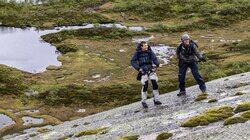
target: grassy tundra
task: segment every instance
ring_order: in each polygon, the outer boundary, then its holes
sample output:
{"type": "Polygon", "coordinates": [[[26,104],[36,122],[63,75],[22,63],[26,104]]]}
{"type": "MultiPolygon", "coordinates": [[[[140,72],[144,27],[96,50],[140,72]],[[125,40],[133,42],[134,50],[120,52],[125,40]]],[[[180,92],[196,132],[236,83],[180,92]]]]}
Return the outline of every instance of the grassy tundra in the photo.
{"type": "MultiPolygon", "coordinates": [[[[203,0],[199,1],[189,0],[156,0],[152,1],[148,0],[144,1],[128,0],[96,0],[60,1],[56,2],[49,2],[41,5],[8,3],[0,2],[0,21],[3,26],[47,28],[51,28],[55,26],[70,25],[80,25],[87,22],[94,23],[112,23],[121,22],[126,25],[130,26],[137,25],[147,27],[147,30],[142,32],[135,32],[122,29],[106,29],[100,28],[86,29],[82,29],[74,31],[64,31],[48,35],[41,37],[46,41],[56,46],[58,50],[63,54],[57,58],[62,62],[62,67],[48,67],[48,70],[39,74],[31,74],[27,73],[1,65],[0,68],[0,92],[1,96],[0,105],[1,112],[9,113],[14,120],[19,117],[14,112],[21,112],[21,115],[28,115],[23,112],[27,109],[40,109],[40,114],[27,114],[41,117],[46,114],[49,119],[42,125],[48,124],[51,119],[59,119],[55,122],[70,120],[134,102],[140,100],[140,84],[135,79],[137,72],[130,67],[130,60],[135,50],[135,43],[131,42],[133,37],[149,36],[153,35],[154,39],[150,40],[149,44],[164,44],[176,47],[179,43],[180,35],[187,31],[199,45],[199,50],[205,51],[208,61],[200,64],[201,73],[205,79],[207,81],[239,73],[250,71],[250,56],[249,52],[250,40],[250,22],[249,18],[250,4],[249,0],[203,0]],[[25,92],[35,92],[36,90],[39,94],[35,96],[26,96],[25,92]],[[75,112],[81,108],[86,109],[86,112],[75,112]],[[7,112],[10,108],[13,112],[7,112]]],[[[172,91],[178,89],[177,73],[178,69],[176,57],[173,57],[170,64],[159,68],[158,73],[160,79],[159,83],[161,93],[172,91]]],[[[195,83],[190,73],[187,76],[187,86],[194,85],[195,83]]],[[[17,130],[8,129],[1,133],[10,133],[24,129],[21,125],[17,130]]]]}

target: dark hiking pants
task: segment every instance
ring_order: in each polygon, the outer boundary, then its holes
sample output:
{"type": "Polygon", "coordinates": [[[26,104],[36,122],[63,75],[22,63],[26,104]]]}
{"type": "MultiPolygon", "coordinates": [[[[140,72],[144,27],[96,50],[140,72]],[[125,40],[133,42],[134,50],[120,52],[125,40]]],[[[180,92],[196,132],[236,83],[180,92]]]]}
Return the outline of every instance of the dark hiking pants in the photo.
{"type": "Polygon", "coordinates": [[[190,68],[193,76],[199,86],[200,90],[203,92],[207,91],[206,90],[206,86],[204,81],[202,77],[200,76],[198,67],[196,62],[192,62],[188,63],[180,62],[179,65],[179,85],[180,91],[185,91],[185,82],[186,72],[188,68],[190,68]]]}

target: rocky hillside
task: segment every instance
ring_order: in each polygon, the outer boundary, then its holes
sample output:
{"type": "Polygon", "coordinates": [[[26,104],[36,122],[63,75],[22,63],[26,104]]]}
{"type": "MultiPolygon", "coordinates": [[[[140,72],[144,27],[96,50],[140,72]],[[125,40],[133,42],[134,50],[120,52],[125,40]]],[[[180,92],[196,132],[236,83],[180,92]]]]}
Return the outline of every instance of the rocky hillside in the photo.
{"type": "Polygon", "coordinates": [[[140,102],[135,103],[103,112],[90,116],[72,121],[68,121],[56,126],[47,126],[39,128],[34,128],[23,131],[23,133],[5,136],[3,139],[15,139],[17,140],[24,139],[103,139],[107,140],[114,139],[123,139],[130,140],[138,139],[145,140],[164,139],[164,138],[188,140],[198,139],[202,140],[207,139],[224,139],[228,140],[232,139],[237,140],[250,139],[250,122],[248,121],[249,117],[250,101],[250,72],[240,74],[215,80],[207,83],[208,91],[209,96],[199,96],[200,92],[197,85],[187,88],[188,95],[181,97],[177,97],[176,95],[178,91],[167,93],[161,95],[162,106],[154,107],[151,99],[148,100],[149,105],[149,109],[147,110],[142,109],[140,102]]]}
{"type": "MultiPolygon", "coordinates": [[[[225,120],[225,125],[237,122],[246,122],[240,125],[246,125],[249,117],[249,111],[245,112],[249,106],[247,102],[241,105],[236,110],[239,101],[247,100],[247,75],[237,78],[239,82],[224,79],[210,83],[209,95],[203,95],[196,99],[199,93],[194,87],[189,90],[189,94],[184,98],[176,98],[176,92],[171,92],[178,89],[178,65],[175,50],[179,44],[181,35],[188,33],[194,41],[198,43],[199,49],[207,58],[207,62],[199,64],[200,72],[205,81],[211,81],[216,79],[250,71],[250,0],[146,0],[142,1],[136,0],[0,0],[0,134],[0,138],[5,135],[4,139],[25,139],[29,138],[38,139],[64,139],[68,138],[91,139],[113,139],[131,136],[126,139],[154,139],[161,133],[160,137],[183,138],[193,137],[207,131],[204,125],[208,125],[219,134],[226,129],[233,129],[237,124],[233,125],[228,128],[223,126],[225,120]],[[135,79],[137,72],[130,66],[130,60],[136,49],[136,43],[146,39],[160,61],[161,66],[158,70],[160,93],[171,93],[162,96],[163,107],[154,107],[150,101],[150,110],[142,110],[140,103],[129,104],[140,101],[140,83],[135,79]],[[194,135],[189,135],[191,131],[194,135]]],[[[195,81],[189,71],[186,78],[187,87],[195,85],[195,81]]],[[[236,129],[242,133],[248,129],[241,127],[236,129]]],[[[229,131],[224,131],[230,134],[230,138],[235,139],[229,131]]]]}

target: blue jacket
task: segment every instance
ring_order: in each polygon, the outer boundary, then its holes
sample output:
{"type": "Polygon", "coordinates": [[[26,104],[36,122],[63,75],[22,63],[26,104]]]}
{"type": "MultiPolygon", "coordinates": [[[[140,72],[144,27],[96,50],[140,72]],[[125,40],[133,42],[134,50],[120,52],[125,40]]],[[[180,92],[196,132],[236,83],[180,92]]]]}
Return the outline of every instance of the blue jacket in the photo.
{"type": "Polygon", "coordinates": [[[155,54],[150,47],[151,46],[149,46],[147,51],[142,51],[140,46],[138,45],[135,53],[134,54],[134,55],[131,60],[131,64],[133,67],[135,69],[139,71],[141,68],[145,74],[146,73],[152,70],[153,68],[153,64],[157,66],[158,68],[159,66],[159,62],[155,54]]]}

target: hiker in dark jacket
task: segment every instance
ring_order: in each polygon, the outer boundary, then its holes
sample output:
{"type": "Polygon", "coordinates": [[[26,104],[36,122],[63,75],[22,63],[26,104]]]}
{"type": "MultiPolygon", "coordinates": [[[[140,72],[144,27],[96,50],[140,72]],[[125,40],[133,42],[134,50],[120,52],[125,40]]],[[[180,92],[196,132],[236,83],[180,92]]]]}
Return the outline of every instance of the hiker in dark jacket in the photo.
{"type": "Polygon", "coordinates": [[[147,97],[148,84],[148,80],[152,80],[151,81],[153,87],[154,103],[155,105],[159,105],[163,104],[159,101],[159,96],[158,83],[157,85],[158,78],[156,74],[156,71],[159,66],[159,63],[154,52],[151,49],[145,41],[142,41],[137,47],[136,51],[134,55],[131,60],[131,65],[138,71],[141,76],[138,80],[140,80],[142,85],[141,96],[142,100],[141,102],[144,108],[148,108],[146,101],[147,97]]]}
{"type": "Polygon", "coordinates": [[[179,61],[179,86],[180,92],[176,95],[178,96],[185,95],[186,93],[185,86],[185,82],[186,72],[188,68],[190,68],[193,76],[195,79],[202,93],[206,93],[206,86],[204,81],[202,77],[200,76],[197,64],[197,61],[205,61],[204,57],[200,54],[198,53],[197,49],[198,45],[190,39],[189,35],[185,34],[181,37],[181,39],[182,43],[177,47],[177,52],[176,50],[177,57],[179,61]]]}

